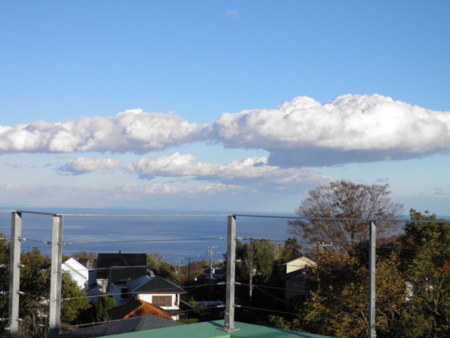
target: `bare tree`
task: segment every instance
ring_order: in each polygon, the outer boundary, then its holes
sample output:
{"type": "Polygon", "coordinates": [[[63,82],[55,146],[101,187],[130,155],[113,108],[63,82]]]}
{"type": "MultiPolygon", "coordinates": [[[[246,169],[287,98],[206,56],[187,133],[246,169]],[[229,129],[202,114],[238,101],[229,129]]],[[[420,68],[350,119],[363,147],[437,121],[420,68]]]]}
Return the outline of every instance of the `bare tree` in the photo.
{"type": "MultiPolygon", "coordinates": [[[[390,192],[387,185],[371,185],[357,184],[344,180],[332,182],[328,185],[321,185],[310,191],[308,196],[299,206],[297,213],[308,220],[298,220],[289,222],[292,233],[314,242],[333,242],[336,249],[349,248],[366,239],[368,226],[367,220],[388,219],[395,218],[402,209],[403,205],[393,202],[389,197],[390,192]],[[341,218],[344,220],[335,220],[341,218]]],[[[387,235],[395,230],[395,222],[380,222],[377,227],[379,236],[387,235]]]]}

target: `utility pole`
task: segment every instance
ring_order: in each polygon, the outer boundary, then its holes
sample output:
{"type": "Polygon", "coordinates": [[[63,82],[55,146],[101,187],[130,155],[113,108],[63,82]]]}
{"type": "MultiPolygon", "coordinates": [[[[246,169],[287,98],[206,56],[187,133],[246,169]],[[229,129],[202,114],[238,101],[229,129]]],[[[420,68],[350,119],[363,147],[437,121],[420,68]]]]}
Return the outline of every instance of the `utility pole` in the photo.
{"type": "Polygon", "coordinates": [[[209,264],[210,274],[210,278],[213,279],[213,249],[217,249],[219,247],[217,246],[210,245],[208,246],[209,264]]]}
{"type": "Polygon", "coordinates": [[[191,279],[191,256],[189,256],[188,259],[188,283],[191,279]]]}
{"type": "Polygon", "coordinates": [[[182,260],[184,260],[184,258],[180,257],[175,259],[175,263],[177,267],[178,280],[181,282],[181,273],[180,268],[182,260]]]}
{"type": "Polygon", "coordinates": [[[256,273],[256,269],[253,268],[253,247],[252,243],[253,239],[251,238],[250,238],[249,247],[250,251],[249,249],[249,294],[250,304],[252,304],[253,288],[253,278],[256,273]]]}
{"type": "Polygon", "coordinates": [[[368,296],[369,304],[368,310],[369,314],[368,337],[370,338],[374,338],[377,336],[376,329],[376,245],[377,229],[375,221],[371,221],[369,227],[369,292],[368,296]]]}

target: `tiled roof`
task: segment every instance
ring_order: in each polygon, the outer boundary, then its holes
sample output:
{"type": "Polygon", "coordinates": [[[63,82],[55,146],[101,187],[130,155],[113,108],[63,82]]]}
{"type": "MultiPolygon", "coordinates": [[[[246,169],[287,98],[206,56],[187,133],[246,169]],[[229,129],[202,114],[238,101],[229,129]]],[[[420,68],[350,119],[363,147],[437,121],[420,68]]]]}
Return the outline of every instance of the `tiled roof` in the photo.
{"type": "Polygon", "coordinates": [[[124,319],[133,317],[138,315],[149,314],[154,315],[171,320],[170,315],[165,311],[158,307],[154,305],[141,300],[132,300],[122,305],[118,306],[108,310],[108,314],[112,320],[119,319],[124,319]]]}
{"type": "Polygon", "coordinates": [[[133,289],[130,286],[132,283],[129,284],[130,291],[135,292],[139,292],[146,293],[144,292],[153,293],[184,293],[186,291],[179,286],[161,277],[157,276],[156,277],[150,278],[146,283],[139,285],[133,289]]]}
{"type": "Polygon", "coordinates": [[[127,319],[118,320],[107,323],[89,327],[66,333],[60,335],[61,338],[89,338],[120,334],[132,332],[148,330],[183,325],[182,323],[152,315],[145,314],[147,315],[138,316],[127,319]]]}
{"type": "Polygon", "coordinates": [[[153,276],[151,277],[147,275],[143,275],[138,278],[131,280],[127,285],[130,290],[135,290],[149,281],[153,278],[156,276],[153,276]]]}

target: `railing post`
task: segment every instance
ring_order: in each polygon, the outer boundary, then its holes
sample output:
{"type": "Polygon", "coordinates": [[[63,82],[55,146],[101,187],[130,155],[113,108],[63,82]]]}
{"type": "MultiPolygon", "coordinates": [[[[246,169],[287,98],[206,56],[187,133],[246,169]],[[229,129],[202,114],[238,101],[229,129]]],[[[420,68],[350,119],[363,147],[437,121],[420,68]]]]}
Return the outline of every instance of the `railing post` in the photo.
{"type": "Polygon", "coordinates": [[[235,301],[235,275],[236,253],[236,216],[231,214],[228,218],[227,241],[227,272],[226,289],[226,305],[225,312],[224,325],[223,330],[227,332],[235,331],[240,330],[234,327],[235,301]]]}
{"type": "Polygon", "coordinates": [[[10,257],[10,273],[9,296],[9,322],[8,320],[9,337],[18,337],[19,321],[19,307],[20,285],[20,269],[21,241],[20,241],[22,225],[22,214],[19,212],[12,212],[11,225],[10,257]]]}
{"type": "Polygon", "coordinates": [[[53,221],[52,246],[51,270],[49,316],[49,337],[54,338],[59,337],[61,307],[61,294],[62,272],[61,268],[62,262],[63,232],[63,215],[53,215],[53,221]]]}
{"type": "Polygon", "coordinates": [[[369,231],[369,283],[368,304],[369,308],[368,310],[369,314],[368,333],[368,337],[372,338],[376,337],[376,239],[377,235],[376,230],[376,223],[373,221],[371,221],[369,231]]]}

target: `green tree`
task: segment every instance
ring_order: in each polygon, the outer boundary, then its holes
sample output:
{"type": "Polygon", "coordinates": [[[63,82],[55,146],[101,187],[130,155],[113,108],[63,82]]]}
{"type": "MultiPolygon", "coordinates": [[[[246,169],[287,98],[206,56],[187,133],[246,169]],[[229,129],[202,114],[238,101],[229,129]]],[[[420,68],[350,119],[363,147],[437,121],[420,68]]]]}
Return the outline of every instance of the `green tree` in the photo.
{"type": "Polygon", "coordinates": [[[285,239],[284,245],[281,249],[280,258],[280,262],[285,263],[301,256],[301,251],[302,247],[298,243],[296,238],[295,237],[291,237],[286,240],[285,239]]]}
{"type": "Polygon", "coordinates": [[[109,320],[110,318],[107,311],[112,308],[116,306],[115,301],[113,297],[109,296],[102,296],[95,305],[95,321],[96,321],[100,322],[109,320]]]}
{"type": "Polygon", "coordinates": [[[408,328],[415,324],[413,317],[420,318],[420,327],[415,329],[423,336],[442,336],[450,332],[450,223],[441,221],[433,214],[427,212],[423,214],[413,209],[410,212],[410,222],[406,224],[405,235],[402,240],[402,255],[405,278],[408,283],[410,291],[409,299],[411,318],[408,328]]]}
{"type": "Polygon", "coordinates": [[[64,323],[71,324],[76,323],[81,313],[88,309],[92,306],[86,297],[87,296],[85,291],[80,289],[76,282],[71,279],[70,275],[64,274],[62,276],[62,288],[61,295],[63,300],[61,307],[61,321],[64,323]]]}
{"type": "MultiPolygon", "coordinates": [[[[19,334],[30,337],[41,337],[46,336],[47,330],[49,305],[48,300],[50,288],[50,268],[51,262],[49,258],[42,255],[38,248],[33,248],[31,251],[21,254],[21,262],[20,289],[23,293],[20,297],[19,312],[19,316],[22,320],[19,327],[19,334]]],[[[85,294],[69,276],[63,275],[62,286],[62,298],[73,298],[62,302],[61,320],[66,323],[70,323],[74,321],[81,312],[90,306],[88,301],[84,298],[85,294]]],[[[9,245],[5,240],[0,240],[0,264],[3,264],[2,270],[0,274],[0,282],[2,290],[9,291],[9,245]]],[[[4,318],[8,318],[8,297],[7,296],[0,296],[0,306],[1,312],[0,316],[4,318]]]]}
{"type": "Polygon", "coordinates": [[[159,254],[154,253],[152,254],[147,254],[147,267],[155,273],[155,275],[168,279],[172,281],[176,281],[177,279],[176,270],[174,266],[169,263],[159,254]]]}
{"type": "Polygon", "coordinates": [[[275,266],[278,246],[268,239],[259,240],[255,239],[251,239],[247,244],[237,240],[236,247],[236,257],[239,261],[236,265],[236,274],[238,282],[247,283],[248,285],[248,298],[251,305],[253,301],[253,297],[254,283],[261,284],[265,284],[271,279],[275,266]]]}
{"type": "Polygon", "coordinates": [[[246,281],[247,283],[252,275],[257,282],[266,282],[271,278],[278,249],[276,244],[267,239],[259,240],[255,239],[251,239],[247,244],[237,240],[236,251],[236,256],[240,261],[236,267],[238,275],[241,281],[246,281]]]}

